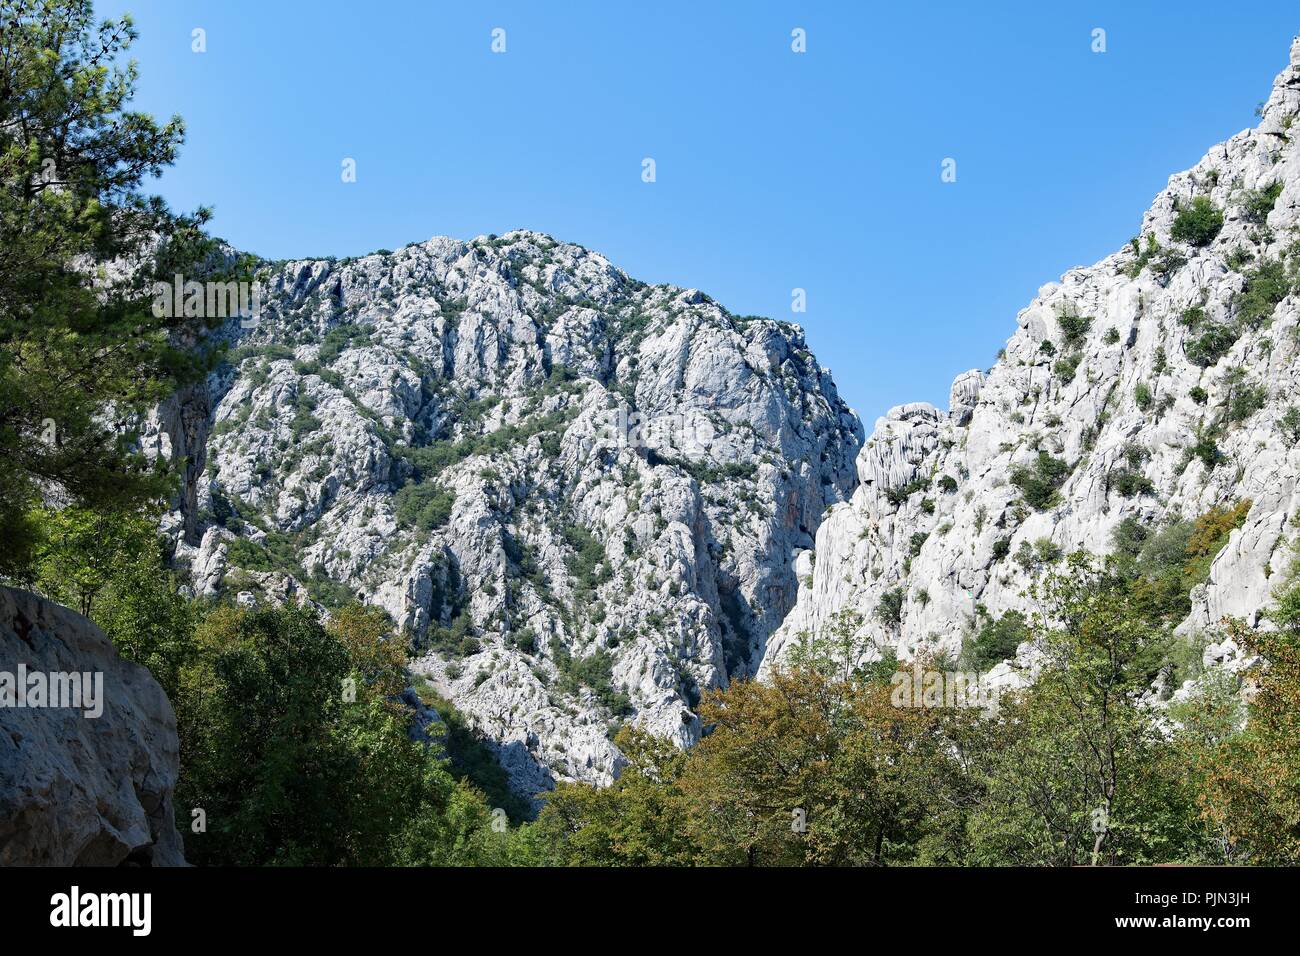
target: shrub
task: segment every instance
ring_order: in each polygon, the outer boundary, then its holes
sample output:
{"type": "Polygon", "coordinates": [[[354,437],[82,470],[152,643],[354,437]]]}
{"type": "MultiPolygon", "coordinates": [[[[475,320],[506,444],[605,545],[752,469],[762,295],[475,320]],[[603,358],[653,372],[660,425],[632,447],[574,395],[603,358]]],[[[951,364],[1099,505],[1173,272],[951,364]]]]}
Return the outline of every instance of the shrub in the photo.
{"type": "Polygon", "coordinates": [[[911,535],[909,541],[909,552],[911,556],[915,556],[919,554],[924,544],[928,537],[928,533],[920,532],[916,532],[911,535]]]}
{"type": "Polygon", "coordinates": [[[1203,405],[1208,401],[1208,394],[1205,389],[1198,385],[1193,387],[1189,392],[1189,396],[1196,404],[1203,405]]]}
{"type": "Polygon", "coordinates": [[[575,590],[585,597],[593,590],[610,579],[612,573],[605,559],[605,550],[601,542],[585,528],[579,525],[566,525],[563,529],[563,535],[566,542],[574,551],[573,556],[566,559],[566,566],[575,590]]]}
{"type": "Polygon", "coordinates": [[[612,683],[613,658],[605,649],[598,649],[586,657],[576,659],[558,639],[553,638],[551,644],[551,656],[561,675],[557,687],[562,692],[576,697],[583,685],[590,688],[600,703],[618,716],[623,716],[631,712],[630,702],[626,693],[616,690],[612,683]]]}
{"type": "Polygon", "coordinates": [[[395,495],[395,516],[398,522],[406,526],[413,526],[426,531],[431,531],[445,525],[450,518],[455,501],[455,494],[432,483],[408,483],[395,495]]]}
{"type": "Polygon", "coordinates": [[[1130,278],[1137,278],[1149,262],[1160,250],[1160,246],[1154,235],[1149,235],[1144,249],[1140,248],[1139,241],[1136,237],[1129,241],[1136,257],[1133,263],[1127,268],[1126,273],[1130,278]]]}
{"type": "Polygon", "coordinates": [[[1151,481],[1139,472],[1126,468],[1114,470],[1110,475],[1110,484],[1122,497],[1130,498],[1154,493],[1154,487],[1151,481]]]}
{"type": "Polygon", "coordinates": [[[1204,308],[1199,306],[1192,306],[1182,311],[1179,320],[1181,324],[1190,329],[1194,330],[1200,327],[1207,319],[1207,314],[1204,308]]]}
{"type": "Polygon", "coordinates": [[[1284,264],[1278,260],[1266,260],[1247,275],[1246,287],[1242,294],[1238,315],[1239,325],[1256,329],[1272,314],[1277,305],[1290,293],[1292,286],[1284,264]]]}
{"type": "Polygon", "coordinates": [[[1120,338],[1118,330],[1113,327],[1109,327],[1104,334],[1103,339],[1104,344],[1111,345],[1118,343],[1120,338]]]}
{"type": "Polygon", "coordinates": [[[1225,261],[1229,269],[1233,271],[1241,271],[1248,263],[1254,259],[1253,254],[1241,246],[1237,246],[1226,256],[1225,261]]]}
{"type": "Polygon", "coordinates": [[[1215,365],[1234,345],[1238,336],[1231,328],[1218,324],[1210,324],[1202,335],[1187,344],[1184,349],[1188,360],[1201,367],[1209,367],[1215,365]]]}
{"type": "Polygon", "coordinates": [[[1153,394],[1149,386],[1145,383],[1139,382],[1135,387],[1135,401],[1139,409],[1144,410],[1148,409],[1151,405],[1153,401],[1153,394]]]}
{"type": "Polygon", "coordinates": [[[1187,450],[1190,457],[1198,458],[1204,464],[1207,469],[1212,469],[1220,463],[1224,457],[1217,443],[1218,429],[1214,427],[1206,428],[1198,426],[1195,443],[1187,450]]]}
{"type": "Polygon", "coordinates": [[[1268,389],[1262,385],[1248,385],[1234,391],[1228,403],[1227,418],[1229,422],[1236,423],[1244,422],[1264,407],[1268,397],[1268,389]]]}
{"type": "Polygon", "coordinates": [[[1187,256],[1177,249],[1169,249],[1164,251],[1150,263],[1153,274],[1163,281],[1168,279],[1172,274],[1183,267],[1188,261],[1187,256]]]}
{"type": "Polygon", "coordinates": [[[875,610],[875,616],[880,622],[888,627],[896,627],[901,623],[902,611],[905,595],[903,587],[895,587],[884,592],[875,610]]]}
{"type": "Polygon", "coordinates": [[[995,541],[992,550],[992,555],[995,560],[1000,560],[1005,558],[1010,552],[1010,537],[1004,537],[995,541]]]}
{"type": "Polygon", "coordinates": [[[344,351],[357,345],[368,343],[374,328],[364,329],[352,324],[342,324],[330,329],[325,335],[320,346],[318,354],[318,361],[323,365],[330,365],[344,351]]]}
{"type": "Polygon", "coordinates": [[[1037,510],[1045,510],[1055,505],[1058,500],[1057,490],[1065,483],[1070,471],[1069,465],[1064,461],[1053,457],[1045,451],[1039,451],[1033,467],[1017,466],[1012,469],[1010,480],[1021,492],[1026,502],[1037,510]]]}
{"type": "Polygon", "coordinates": [[[963,647],[962,661],[963,665],[977,671],[984,671],[1015,655],[1017,647],[1031,636],[1028,625],[1023,612],[1012,610],[996,620],[990,620],[982,626],[976,636],[963,647]]]}
{"type": "Polygon", "coordinates": [[[1287,408],[1279,421],[1279,429],[1287,442],[1293,446],[1300,442],[1300,409],[1293,405],[1287,408]]]}
{"type": "Polygon", "coordinates": [[[1084,338],[1091,327],[1093,321],[1092,317],[1069,314],[1062,314],[1057,317],[1067,347],[1074,348],[1081,344],[1084,338]]]}
{"type": "Polygon", "coordinates": [[[1281,180],[1264,189],[1247,191],[1243,196],[1242,201],[1243,217],[1249,222],[1256,225],[1262,225],[1273,209],[1282,191],[1284,185],[1281,180]]]}
{"type": "Polygon", "coordinates": [[[1199,247],[1207,245],[1217,236],[1224,223],[1223,215],[1206,196],[1198,196],[1187,206],[1180,209],[1172,226],[1171,235],[1173,239],[1199,247]]]}
{"type": "Polygon", "coordinates": [[[917,478],[901,486],[886,490],[886,497],[890,504],[897,507],[905,503],[911,495],[921,491],[928,487],[928,482],[923,478],[917,478]]]}
{"type": "Polygon", "coordinates": [[[958,490],[958,485],[955,479],[948,475],[944,475],[938,480],[939,489],[945,493],[954,493],[958,490]]]}
{"type": "Polygon", "coordinates": [[[1055,369],[1062,381],[1067,383],[1072,381],[1075,376],[1078,367],[1082,359],[1082,354],[1078,352],[1073,352],[1064,356],[1056,362],[1055,369]]]}

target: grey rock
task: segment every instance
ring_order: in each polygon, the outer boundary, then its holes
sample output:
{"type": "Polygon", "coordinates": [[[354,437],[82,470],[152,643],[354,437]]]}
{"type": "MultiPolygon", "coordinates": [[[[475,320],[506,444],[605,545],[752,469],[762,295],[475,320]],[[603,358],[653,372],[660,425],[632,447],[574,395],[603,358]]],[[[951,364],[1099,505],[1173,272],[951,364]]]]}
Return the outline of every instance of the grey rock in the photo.
{"type": "Polygon", "coordinates": [[[174,712],[161,688],[144,667],[120,659],[105,634],[81,615],[24,591],[0,587],[0,670],[16,676],[20,663],[30,673],[102,674],[102,714],[90,718],[82,708],[0,706],[0,865],[111,866],[127,863],[161,866],[184,865],[182,842],[173,818],[173,794],[178,772],[179,750],[174,712]]]}
{"type": "Polygon", "coordinates": [[[734,317],[699,291],[637,283],[596,253],[529,231],[464,242],[443,238],[353,260],[265,264],[265,306],[257,328],[226,327],[234,351],[229,367],[155,417],[153,445],[187,449],[196,461],[168,527],[196,594],[236,594],[242,602],[312,600],[326,606],[354,595],[386,610],[419,650],[415,665],[495,746],[517,789],[528,796],[564,779],[610,781],[622,760],[610,737],[621,719],[688,746],[699,737],[698,694],[754,672],[767,642],[795,601],[794,553],[810,548],[825,510],[851,494],[863,429],[809,351],[798,325],[734,317]],[[406,484],[429,485],[455,500],[437,528],[412,525],[400,512],[398,493],[406,484]]]}

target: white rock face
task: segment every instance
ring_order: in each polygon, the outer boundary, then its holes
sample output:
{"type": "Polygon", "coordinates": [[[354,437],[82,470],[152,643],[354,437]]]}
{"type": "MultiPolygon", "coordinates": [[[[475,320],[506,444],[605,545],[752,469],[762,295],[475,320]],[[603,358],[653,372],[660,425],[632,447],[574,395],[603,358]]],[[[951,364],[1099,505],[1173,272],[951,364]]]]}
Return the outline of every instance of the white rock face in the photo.
{"type": "MultiPolygon", "coordinates": [[[[1194,517],[1214,507],[1249,498],[1253,503],[1245,522],[1214,562],[1207,585],[1197,590],[1183,632],[1205,630],[1229,614],[1255,624],[1291,559],[1287,517],[1296,513],[1300,414],[1285,418],[1300,393],[1298,298],[1290,293],[1252,324],[1243,321],[1248,274],[1266,261],[1286,262],[1293,284],[1300,268],[1297,221],[1300,216],[1300,123],[1300,42],[1296,38],[1288,67],[1278,76],[1258,125],[1211,149],[1195,167],[1172,177],[1143,219],[1139,239],[1130,247],[1044,287],[1024,311],[998,362],[986,375],[974,369],[955,379],[948,413],[922,403],[898,406],[878,420],[856,463],[861,484],[848,503],[836,505],[818,530],[812,578],[801,586],[795,608],[769,643],[761,674],[780,662],[800,632],[819,633],[845,609],[864,615],[863,639],[906,657],[922,646],[957,654],[981,604],[993,618],[1011,609],[1034,610],[1024,592],[1042,566],[1029,550],[1042,540],[1064,551],[1109,552],[1111,533],[1124,518],[1194,517]],[[1032,467],[1041,450],[1068,464],[1057,503],[1043,511],[1028,507],[1010,477],[1017,466],[1032,467]],[[1175,216],[1203,196],[1225,214],[1222,230],[1204,247],[1172,238],[1175,216]],[[900,620],[883,621],[875,614],[887,592],[904,592],[900,620]],[[1259,408],[1240,402],[1235,417],[1225,412],[1249,388],[1264,389],[1259,408]],[[1218,356],[1205,344],[1217,329],[1231,329],[1218,356]],[[1193,455],[1199,437],[1208,435],[1219,450],[1217,464],[1210,445],[1193,455]],[[1126,472],[1147,479],[1150,488],[1122,481],[1126,472]],[[1260,195],[1271,187],[1276,197],[1270,211],[1260,195]],[[1139,259],[1153,238],[1161,251],[1139,259]]],[[[1008,686],[1024,680],[1029,661],[1002,664],[994,676],[1008,686]]]]}
{"type": "Polygon", "coordinates": [[[174,823],[172,799],[178,772],[179,748],[174,714],[165,694],[146,668],[120,659],[107,636],[81,615],[24,591],[0,587],[0,671],[17,678],[20,664],[27,674],[99,674],[103,694],[98,707],[0,706],[0,866],[113,866],[128,862],[141,865],[184,865],[182,842],[174,823]]]}
{"type": "Polygon", "coordinates": [[[612,780],[621,758],[609,737],[617,719],[629,720],[687,746],[699,737],[699,692],[752,672],[798,593],[794,555],[811,547],[824,511],[851,495],[863,429],[792,324],[732,316],[698,291],[637,283],[597,254],[529,231],[465,242],[442,238],[346,262],[321,260],[266,264],[265,306],[255,329],[226,328],[235,350],[223,371],[155,416],[154,429],[194,459],[180,509],[168,522],[198,593],[238,595],[243,602],[311,599],[328,606],[354,595],[385,609],[425,652],[416,666],[495,743],[517,789],[531,795],[559,779],[612,780]]]}

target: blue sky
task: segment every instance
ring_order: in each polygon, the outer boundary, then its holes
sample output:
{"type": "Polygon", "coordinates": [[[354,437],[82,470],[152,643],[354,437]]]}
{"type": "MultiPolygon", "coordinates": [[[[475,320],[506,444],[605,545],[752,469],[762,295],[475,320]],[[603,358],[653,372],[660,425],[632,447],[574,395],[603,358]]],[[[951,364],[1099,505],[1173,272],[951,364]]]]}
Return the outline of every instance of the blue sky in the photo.
{"type": "Polygon", "coordinates": [[[239,247],[271,258],[360,254],[444,234],[465,238],[529,227],[599,251],[640,280],[701,288],[736,313],[795,319],[867,426],[893,404],[924,399],[946,407],[949,383],[960,370],[989,364],[1038,286],[1116,249],[1137,231],[1142,213],[1170,175],[1193,164],[1211,145],[1250,125],[1300,26],[1295,3],[864,3],[398,2],[227,0],[116,0],[96,6],[102,16],[130,10],[142,35],[133,51],[142,71],[138,108],[185,117],[189,132],[180,160],[155,186],[176,208],[215,207],[214,230],[239,247]],[[791,315],[791,289],[806,289],[807,313],[791,315]],[[807,53],[791,52],[791,29],[806,30],[807,53]],[[357,160],[357,182],[340,182],[344,157],[357,160]],[[193,28],[206,30],[207,53],[191,52],[193,28]],[[1092,53],[1092,30],[1105,28],[1107,52],[1092,53]],[[640,179],[645,156],[656,159],[657,182],[640,179]],[[956,159],[957,182],[941,182],[941,163],[956,159]],[[491,31],[505,29],[506,53],[493,54],[491,31]]]}

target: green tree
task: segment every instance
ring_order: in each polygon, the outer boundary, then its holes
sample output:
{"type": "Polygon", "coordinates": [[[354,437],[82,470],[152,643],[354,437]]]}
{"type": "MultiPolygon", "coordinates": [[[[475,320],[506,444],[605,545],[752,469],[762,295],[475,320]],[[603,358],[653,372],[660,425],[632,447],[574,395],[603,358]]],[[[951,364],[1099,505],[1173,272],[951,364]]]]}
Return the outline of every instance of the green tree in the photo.
{"type": "Polygon", "coordinates": [[[202,807],[208,830],[195,835],[185,823],[187,858],[196,863],[248,865],[430,865],[474,863],[484,852],[501,851],[503,838],[491,828],[493,816],[480,794],[455,779],[436,750],[409,737],[410,710],[383,695],[384,682],[365,679],[375,669],[377,630],[356,611],[346,646],[308,611],[294,608],[216,609],[202,622],[196,634],[198,662],[186,671],[177,703],[183,771],[177,795],[178,814],[202,807]],[[363,651],[354,659],[348,649],[363,651]]]}
{"type": "Polygon", "coordinates": [[[1244,731],[1225,740],[1209,772],[1201,801],[1205,817],[1224,832],[1229,843],[1251,863],[1276,866],[1300,864],[1300,586],[1292,585],[1280,594],[1278,605],[1270,614],[1277,629],[1253,631],[1238,623],[1233,626],[1233,636],[1249,651],[1262,658],[1251,677],[1256,689],[1248,707],[1248,719],[1244,731]]]}
{"type": "Polygon", "coordinates": [[[614,740],[628,761],[612,786],[600,788],[581,783],[560,783],[549,796],[535,824],[525,827],[546,846],[545,862],[559,865],[634,866],[689,866],[699,861],[700,851],[690,838],[685,803],[678,782],[687,756],[670,742],[624,726],[614,740]]]}
{"type": "Polygon", "coordinates": [[[36,559],[29,583],[51,599],[79,610],[101,627],[124,657],[147,667],[174,701],[182,670],[193,658],[192,634],[201,610],[181,593],[179,577],[167,567],[155,512],[97,512],[75,507],[39,510],[28,519],[36,534],[36,559]]]}
{"type": "Polygon", "coordinates": [[[163,124],[127,108],[134,91],[136,67],[119,59],[136,35],[128,17],[96,24],[87,0],[0,0],[0,541],[0,574],[20,577],[30,569],[35,539],[30,510],[45,497],[56,496],[83,506],[116,510],[161,496],[168,484],[131,446],[131,415],[154,404],[205,368],[208,361],[195,346],[201,324],[192,318],[159,318],[151,313],[153,278],[211,257],[213,245],[199,230],[207,214],[176,218],[160,200],[140,194],[140,183],[173,161],[184,132],[178,117],[163,124]]]}
{"type": "Polygon", "coordinates": [[[1151,712],[1141,704],[1162,661],[1168,639],[1167,630],[1145,615],[1122,581],[1096,570],[1085,555],[1074,555],[1062,572],[1052,572],[1037,591],[1048,610],[1032,627],[1047,652],[1047,662],[1033,685],[1020,695],[1005,695],[994,744],[977,755],[976,765],[987,792],[971,818],[970,835],[975,860],[986,864],[1053,865],[1140,863],[1177,859],[1184,853],[1185,821],[1193,815],[1189,793],[1167,774],[1160,758],[1164,744],[1151,712]]]}

